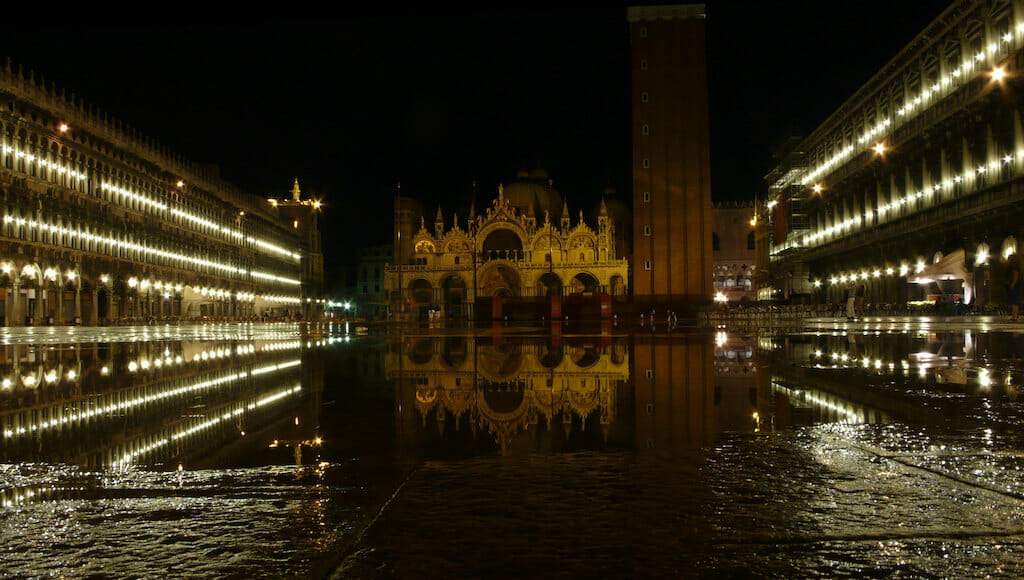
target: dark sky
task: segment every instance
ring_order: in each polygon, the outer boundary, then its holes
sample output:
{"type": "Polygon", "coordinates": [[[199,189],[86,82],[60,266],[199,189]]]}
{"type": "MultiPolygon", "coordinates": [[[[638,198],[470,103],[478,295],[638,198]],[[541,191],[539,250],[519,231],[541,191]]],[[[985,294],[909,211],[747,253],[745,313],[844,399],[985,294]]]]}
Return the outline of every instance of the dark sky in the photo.
{"type": "MultiPolygon", "coordinates": [[[[341,19],[317,21],[217,20],[74,20],[74,26],[59,26],[50,18],[26,17],[0,34],[0,55],[33,70],[195,161],[218,164],[224,178],[261,197],[284,194],[296,176],[305,190],[328,202],[322,227],[328,264],[344,263],[358,245],[389,242],[394,185],[401,180],[403,194],[422,200],[429,208],[467,204],[476,179],[481,200],[488,199],[521,168],[544,166],[575,213],[594,204],[607,184],[626,197],[630,184],[629,41],[624,5],[559,11],[532,9],[468,13],[440,10],[365,9],[341,19]]],[[[762,178],[771,166],[771,154],[787,136],[808,134],[949,5],[947,1],[769,2],[710,2],[706,3],[713,199],[751,199],[767,190],[762,178]]]]}

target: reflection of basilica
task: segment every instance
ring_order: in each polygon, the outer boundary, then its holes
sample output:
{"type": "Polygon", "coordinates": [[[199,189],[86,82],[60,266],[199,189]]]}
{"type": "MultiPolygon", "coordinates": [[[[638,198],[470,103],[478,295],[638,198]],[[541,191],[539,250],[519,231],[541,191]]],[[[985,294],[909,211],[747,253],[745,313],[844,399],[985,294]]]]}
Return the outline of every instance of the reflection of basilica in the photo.
{"type": "Polygon", "coordinates": [[[454,421],[453,432],[459,432],[466,421],[473,432],[484,431],[507,453],[517,435],[536,426],[564,430],[567,441],[572,433],[597,428],[606,441],[616,419],[620,387],[629,379],[629,364],[626,344],[618,342],[608,345],[486,343],[461,337],[442,338],[422,338],[387,356],[386,367],[388,376],[397,380],[400,400],[414,406],[424,426],[430,421],[435,422],[443,436],[448,429],[447,422],[454,421]]]}
{"type": "Polygon", "coordinates": [[[231,341],[170,341],[130,343],[82,343],[55,345],[7,345],[0,349],[0,456],[5,462],[59,462],[97,469],[149,465],[194,467],[217,462],[217,457],[235,443],[243,441],[265,447],[268,441],[287,437],[313,439],[316,435],[304,432],[316,426],[324,376],[305,360],[306,345],[300,341],[231,341]],[[284,431],[271,428],[280,422],[288,428],[284,431]]]}

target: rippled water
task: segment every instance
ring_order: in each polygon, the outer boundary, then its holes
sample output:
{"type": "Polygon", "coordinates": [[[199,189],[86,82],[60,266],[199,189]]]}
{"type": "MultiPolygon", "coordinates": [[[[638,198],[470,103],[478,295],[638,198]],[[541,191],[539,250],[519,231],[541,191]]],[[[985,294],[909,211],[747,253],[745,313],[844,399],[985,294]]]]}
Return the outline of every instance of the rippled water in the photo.
{"type": "Polygon", "coordinates": [[[437,329],[365,336],[337,327],[213,325],[162,329],[80,329],[0,335],[0,428],[0,572],[9,577],[97,576],[188,577],[516,578],[765,576],[770,577],[1020,577],[1024,538],[1024,477],[1021,473],[1024,368],[1015,335],[974,329],[868,331],[607,333],[437,329]]]}

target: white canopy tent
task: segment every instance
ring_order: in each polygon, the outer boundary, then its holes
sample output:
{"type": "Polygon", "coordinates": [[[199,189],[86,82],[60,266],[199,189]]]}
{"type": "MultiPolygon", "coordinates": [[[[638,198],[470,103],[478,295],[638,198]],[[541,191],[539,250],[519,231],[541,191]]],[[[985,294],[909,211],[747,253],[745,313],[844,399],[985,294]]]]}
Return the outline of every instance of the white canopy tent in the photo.
{"type": "Polygon", "coordinates": [[[966,255],[964,249],[958,249],[909,277],[907,282],[924,285],[942,281],[963,280],[963,301],[966,305],[971,302],[973,295],[973,272],[968,272],[966,264],[966,255]]]}

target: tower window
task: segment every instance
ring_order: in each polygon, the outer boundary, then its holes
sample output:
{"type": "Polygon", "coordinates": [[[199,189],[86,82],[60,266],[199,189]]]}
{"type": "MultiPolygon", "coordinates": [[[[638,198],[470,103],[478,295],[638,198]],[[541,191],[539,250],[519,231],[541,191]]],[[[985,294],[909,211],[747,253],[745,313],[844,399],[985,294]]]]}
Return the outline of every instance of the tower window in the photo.
{"type": "Polygon", "coordinates": [[[650,202],[651,196],[650,192],[646,191],[643,194],[643,201],[646,202],[650,202]]]}
{"type": "Polygon", "coordinates": [[[641,134],[645,136],[649,135],[649,125],[645,124],[641,126],[641,134]]]}
{"type": "Polygon", "coordinates": [[[649,99],[648,93],[646,92],[642,92],[641,95],[641,102],[643,103],[647,103],[649,99]]]}
{"type": "Polygon", "coordinates": [[[644,235],[649,236],[651,235],[651,229],[649,225],[645,225],[647,226],[644,226],[644,235]]]}
{"type": "Polygon", "coordinates": [[[648,158],[647,160],[646,158],[642,160],[642,167],[645,168],[645,169],[650,167],[650,163],[648,158]]]}
{"type": "Polygon", "coordinates": [[[643,37],[647,37],[647,28],[645,27],[641,27],[640,30],[640,36],[643,37]]]}
{"type": "Polygon", "coordinates": [[[647,60],[645,59],[641,59],[640,64],[641,71],[642,70],[646,70],[647,68],[647,60]]]}
{"type": "Polygon", "coordinates": [[[645,261],[645,270],[651,270],[651,262],[652,261],[649,260],[645,261]]]}

